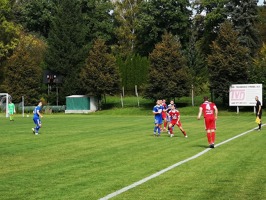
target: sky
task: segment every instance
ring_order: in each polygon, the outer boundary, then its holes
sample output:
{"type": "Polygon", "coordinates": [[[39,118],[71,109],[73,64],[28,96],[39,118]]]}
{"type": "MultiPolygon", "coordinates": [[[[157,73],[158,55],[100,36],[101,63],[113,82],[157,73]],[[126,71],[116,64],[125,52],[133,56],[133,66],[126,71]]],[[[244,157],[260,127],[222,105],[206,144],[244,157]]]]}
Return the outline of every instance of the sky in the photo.
{"type": "Polygon", "coordinates": [[[263,5],[263,1],[265,0],[259,0],[258,5],[263,5]]]}

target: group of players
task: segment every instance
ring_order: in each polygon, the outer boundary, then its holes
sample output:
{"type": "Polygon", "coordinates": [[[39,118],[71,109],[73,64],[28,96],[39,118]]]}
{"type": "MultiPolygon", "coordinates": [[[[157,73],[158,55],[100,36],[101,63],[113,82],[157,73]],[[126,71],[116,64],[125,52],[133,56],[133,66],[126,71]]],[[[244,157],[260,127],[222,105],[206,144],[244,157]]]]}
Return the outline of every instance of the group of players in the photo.
{"type": "Polygon", "coordinates": [[[153,109],[153,113],[155,117],[154,137],[155,136],[160,136],[162,130],[163,131],[167,131],[171,138],[172,137],[174,136],[173,128],[176,124],[177,125],[185,137],[188,137],[185,131],[182,126],[180,119],[180,112],[176,109],[176,105],[175,105],[173,100],[171,100],[169,105],[167,105],[165,100],[157,100],[156,104],[153,109]],[[164,127],[162,129],[162,123],[164,127]]]}
{"type": "MultiPolygon", "coordinates": [[[[177,109],[175,105],[173,99],[168,106],[165,101],[166,100],[157,100],[156,104],[153,108],[153,112],[155,119],[154,124],[155,122],[154,131],[154,136],[160,136],[162,131],[166,131],[166,129],[170,137],[174,137],[173,128],[176,124],[185,137],[188,137],[185,130],[183,128],[180,119],[180,113],[177,109]],[[162,123],[164,127],[162,129],[162,123]]],[[[215,139],[216,135],[215,130],[216,132],[216,122],[218,114],[218,110],[216,106],[213,102],[209,102],[208,97],[204,97],[204,103],[201,104],[197,118],[198,120],[200,119],[202,114],[203,114],[205,120],[205,124],[206,134],[210,148],[214,148],[215,139]]]]}

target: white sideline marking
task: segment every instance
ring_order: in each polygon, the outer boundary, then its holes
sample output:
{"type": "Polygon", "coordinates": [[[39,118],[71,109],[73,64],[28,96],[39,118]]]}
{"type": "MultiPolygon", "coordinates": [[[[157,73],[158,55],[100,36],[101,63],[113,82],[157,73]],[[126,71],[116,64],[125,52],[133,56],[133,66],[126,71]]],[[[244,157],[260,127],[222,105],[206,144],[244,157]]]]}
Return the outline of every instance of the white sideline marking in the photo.
{"type": "MultiPolygon", "coordinates": [[[[132,184],[114,192],[104,197],[99,199],[100,200],[107,200],[118,195],[131,189],[148,181],[176,167],[189,161],[197,158],[211,150],[211,148],[208,148],[197,154],[191,157],[179,162],[160,171],[132,184]]],[[[255,130],[257,128],[254,128],[250,130],[242,133],[224,141],[220,143],[215,145],[215,147],[217,147],[233,140],[246,134],[251,132],[255,130]]],[[[265,124],[261,125],[264,126],[265,124]]]]}

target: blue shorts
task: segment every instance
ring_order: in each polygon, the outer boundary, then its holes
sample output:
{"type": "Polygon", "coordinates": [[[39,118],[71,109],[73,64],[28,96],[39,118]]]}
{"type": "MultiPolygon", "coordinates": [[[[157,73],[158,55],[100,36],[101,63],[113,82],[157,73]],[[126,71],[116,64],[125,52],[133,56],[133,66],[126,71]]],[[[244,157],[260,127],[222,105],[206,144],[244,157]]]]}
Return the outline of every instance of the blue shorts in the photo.
{"type": "Polygon", "coordinates": [[[158,119],[155,118],[155,119],[154,123],[157,124],[162,124],[163,121],[162,118],[158,119]]]}
{"type": "Polygon", "coordinates": [[[40,118],[33,118],[33,120],[36,125],[40,125],[41,123],[41,122],[40,118]]]}

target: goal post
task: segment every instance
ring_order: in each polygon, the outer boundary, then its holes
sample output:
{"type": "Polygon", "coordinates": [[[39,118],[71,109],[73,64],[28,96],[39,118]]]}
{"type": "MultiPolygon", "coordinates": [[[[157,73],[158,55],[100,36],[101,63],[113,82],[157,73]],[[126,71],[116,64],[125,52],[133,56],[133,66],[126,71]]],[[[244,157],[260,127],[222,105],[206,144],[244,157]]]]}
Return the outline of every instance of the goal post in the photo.
{"type": "Polygon", "coordinates": [[[6,117],[8,117],[8,104],[10,95],[7,93],[0,93],[0,105],[3,105],[4,103],[4,99],[5,101],[5,107],[6,107],[5,111],[6,113],[6,117]]]}

